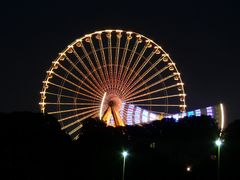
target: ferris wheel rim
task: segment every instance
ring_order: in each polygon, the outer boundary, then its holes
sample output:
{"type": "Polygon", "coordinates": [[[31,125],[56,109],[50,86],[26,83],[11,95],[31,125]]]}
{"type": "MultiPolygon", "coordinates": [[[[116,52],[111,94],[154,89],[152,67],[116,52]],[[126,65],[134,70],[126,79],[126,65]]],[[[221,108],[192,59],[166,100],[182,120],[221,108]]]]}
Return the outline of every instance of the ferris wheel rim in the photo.
{"type": "MultiPolygon", "coordinates": [[[[185,110],[186,106],[185,102],[185,95],[184,84],[181,77],[177,67],[171,58],[162,47],[152,40],[142,34],[131,31],[117,30],[113,30],[105,29],[107,30],[98,31],[88,34],[79,38],[74,41],[63,50],[53,62],[51,66],[47,72],[47,74],[43,83],[42,91],[40,92],[41,96],[40,107],[42,112],[44,113],[47,105],[63,105],[69,106],[74,105],[77,107],[77,105],[93,105],[92,108],[96,108],[101,101],[103,96],[109,88],[104,86],[100,86],[105,82],[102,81],[107,81],[111,82],[115,81],[114,78],[109,80],[102,78],[106,75],[103,73],[109,73],[114,75],[116,69],[121,71],[120,76],[125,82],[119,82],[118,86],[122,86],[123,91],[128,97],[124,100],[126,100],[126,104],[133,104],[137,106],[150,106],[164,106],[168,107],[177,106],[185,110]],[[116,57],[113,57],[113,52],[115,49],[115,56],[118,56],[116,51],[123,50],[123,56],[124,61],[128,61],[131,57],[130,63],[133,59],[133,55],[138,54],[139,62],[141,58],[149,61],[152,59],[151,55],[154,56],[156,52],[152,51],[148,57],[144,57],[141,53],[136,53],[133,49],[122,47],[119,45],[109,47],[109,44],[103,48],[100,47],[91,51],[88,51],[83,49],[85,57],[78,57],[77,56],[77,60],[82,59],[82,63],[84,59],[90,59],[91,62],[91,55],[98,58],[92,60],[97,61],[103,56],[101,53],[101,57],[96,56],[99,50],[102,54],[104,51],[108,51],[108,60],[111,64],[108,64],[105,56],[105,62],[98,64],[100,62],[95,62],[100,66],[95,68],[94,64],[90,64],[90,67],[94,67],[92,71],[87,71],[91,73],[86,74],[83,80],[81,78],[81,86],[68,81],[66,77],[70,75],[70,76],[74,76],[72,71],[78,66],[72,62],[70,58],[68,60],[68,52],[70,49],[74,52],[75,56],[77,52],[74,48],[79,41],[85,49],[83,43],[88,37],[91,41],[92,36],[98,35],[102,36],[102,33],[113,33],[111,32],[120,33],[124,33],[128,36],[129,35],[135,35],[134,38],[139,36],[144,39],[147,43],[151,43],[155,49],[159,49],[162,55],[162,58],[166,57],[169,61],[168,68],[173,66],[175,74],[173,73],[169,78],[173,78],[177,73],[178,79],[178,83],[165,87],[161,89],[157,89],[148,93],[142,94],[141,93],[155,85],[153,84],[146,86],[147,82],[148,81],[144,81],[143,85],[137,83],[142,79],[138,75],[144,67],[148,62],[143,62],[146,64],[140,66],[140,70],[138,69],[137,73],[134,71],[136,67],[130,70],[130,64],[124,65],[125,63],[116,60],[116,57]],[[151,101],[156,100],[173,97],[183,97],[184,99],[180,104],[149,104],[143,103],[150,99],[137,99],[148,95],[148,96],[157,92],[164,91],[177,87],[181,87],[181,93],[177,94],[171,94],[164,96],[151,98],[151,101]],[[59,100],[63,97],[66,98],[72,98],[74,97],[64,94],[62,94],[62,90],[70,90],[63,86],[66,82],[71,84],[76,87],[77,91],[72,90],[75,95],[75,100],[80,99],[79,94],[90,99],[85,99],[85,101],[92,101],[95,103],[80,103],[82,104],[74,103],[64,103],[59,100]],[[48,92],[47,89],[51,86],[58,86],[51,81],[53,75],[61,79],[62,87],[58,87],[61,93],[48,92]],[[59,102],[46,102],[46,95],[58,96],[59,102]],[[84,81],[87,79],[91,82],[94,82],[95,89],[91,87],[94,92],[84,89],[83,85],[87,86],[88,89],[91,86],[84,81]],[[64,67],[61,63],[65,58],[70,62],[72,66],[70,70],[64,67]],[[68,70],[64,77],[56,73],[54,70],[60,67],[65,71],[68,70]],[[130,57],[126,58],[126,54],[125,50],[131,53],[130,57]],[[141,92],[139,91],[135,91],[144,85],[145,87],[141,92]],[[103,69],[109,67],[109,70],[100,74],[105,70],[103,69]],[[80,87],[86,91],[84,92],[80,91],[80,87]],[[114,63],[115,61],[121,63],[116,65],[114,63]],[[136,84],[131,84],[134,80],[136,84]],[[102,63],[106,63],[105,67],[102,63]],[[131,74],[135,74],[132,76],[135,78],[132,78],[131,74]],[[89,78],[90,75],[92,79],[89,78]]],[[[66,110],[59,110],[62,108],[58,108],[58,112],[49,112],[49,114],[60,114],[66,112],[77,111],[81,109],[79,108],[72,109],[66,110]]],[[[83,107],[82,110],[86,110],[85,114],[89,113],[93,114],[91,108],[85,106],[85,109],[83,107]],[[88,108],[91,110],[87,110],[88,108]]],[[[68,119],[64,118],[57,121],[61,122],[68,119]]],[[[110,88],[113,88],[114,85],[110,84],[110,88]]],[[[70,134],[74,133],[73,129],[70,134]]],[[[73,77],[77,80],[79,78],[73,77]]],[[[164,80],[162,83],[166,82],[164,80]]],[[[100,112],[95,112],[95,114],[100,112]]],[[[62,126],[66,129],[66,127],[62,126]]]]}

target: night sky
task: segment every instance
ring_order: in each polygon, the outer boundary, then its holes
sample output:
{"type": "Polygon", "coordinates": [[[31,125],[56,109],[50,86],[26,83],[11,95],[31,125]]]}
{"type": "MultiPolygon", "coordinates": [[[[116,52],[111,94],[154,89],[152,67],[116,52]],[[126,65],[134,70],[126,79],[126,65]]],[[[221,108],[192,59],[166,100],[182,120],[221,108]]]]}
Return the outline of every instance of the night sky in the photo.
{"type": "Polygon", "coordinates": [[[175,62],[182,75],[183,80],[185,84],[187,110],[190,110],[216,104],[222,102],[226,105],[228,121],[240,118],[240,82],[239,78],[240,56],[240,6],[237,1],[226,0],[226,1],[178,1],[168,1],[163,3],[159,1],[146,1],[142,2],[138,1],[100,1],[86,0],[84,1],[54,1],[43,3],[43,1],[35,2],[15,1],[1,3],[1,8],[0,12],[1,24],[0,32],[1,69],[0,73],[1,79],[1,97],[0,112],[27,111],[39,112],[39,93],[45,76],[45,72],[50,67],[51,63],[64,48],[71,42],[85,34],[104,29],[120,29],[134,31],[143,34],[156,42],[166,50],[175,62]]]}

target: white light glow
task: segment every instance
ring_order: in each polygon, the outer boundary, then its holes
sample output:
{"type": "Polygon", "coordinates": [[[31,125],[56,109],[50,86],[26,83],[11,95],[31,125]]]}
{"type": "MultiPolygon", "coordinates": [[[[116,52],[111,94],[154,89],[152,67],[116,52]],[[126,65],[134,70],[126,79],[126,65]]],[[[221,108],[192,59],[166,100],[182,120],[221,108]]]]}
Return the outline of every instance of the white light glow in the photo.
{"type": "Polygon", "coordinates": [[[213,119],[214,116],[213,111],[213,107],[211,106],[206,108],[207,114],[207,116],[211,116],[213,119]]]}
{"type": "Polygon", "coordinates": [[[224,114],[224,110],[223,105],[224,104],[220,103],[221,115],[221,132],[223,130],[224,126],[224,121],[225,119],[224,114]]]}
{"type": "Polygon", "coordinates": [[[179,119],[179,114],[176,114],[172,116],[177,122],[179,119]]]}
{"type": "Polygon", "coordinates": [[[107,93],[105,92],[103,96],[103,98],[101,104],[99,117],[101,121],[102,115],[103,103],[104,103],[105,99],[107,93]]]}
{"type": "Polygon", "coordinates": [[[201,116],[201,111],[202,110],[198,109],[196,110],[195,111],[195,115],[197,116],[201,116]]]}
{"type": "Polygon", "coordinates": [[[191,166],[187,166],[186,170],[188,171],[186,172],[190,172],[191,170],[191,166]]]}
{"type": "Polygon", "coordinates": [[[148,121],[148,113],[149,115],[148,111],[144,110],[143,109],[142,116],[142,121],[143,123],[147,123],[148,121]]]}
{"type": "Polygon", "coordinates": [[[157,119],[157,115],[153,113],[150,113],[150,119],[148,120],[152,121],[157,119]]]}
{"type": "Polygon", "coordinates": [[[127,156],[128,156],[128,152],[127,151],[123,151],[122,154],[124,158],[127,156]]]}
{"type": "Polygon", "coordinates": [[[140,123],[141,115],[141,108],[140,107],[136,107],[134,118],[135,121],[134,124],[139,124],[140,123]]]}
{"type": "Polygon", "coordinates": [[[222,144],[222,142],[220,138],[216,140],[215,143],[217,146],[221,146],[222,144]]]}
{"type": "Polygon", "coordinates": [[[123,120],[124,118],[124,114],[125,102],[122,102],[122,105],[120,111],[120,115],[123,120]]]}
{"type": "Polygon", "coordinates": [[[127,116],[127,123],[126,121],[127,125],[133,125],[133,117],[134,105],[130,104],[128,107],[127,116]]]}

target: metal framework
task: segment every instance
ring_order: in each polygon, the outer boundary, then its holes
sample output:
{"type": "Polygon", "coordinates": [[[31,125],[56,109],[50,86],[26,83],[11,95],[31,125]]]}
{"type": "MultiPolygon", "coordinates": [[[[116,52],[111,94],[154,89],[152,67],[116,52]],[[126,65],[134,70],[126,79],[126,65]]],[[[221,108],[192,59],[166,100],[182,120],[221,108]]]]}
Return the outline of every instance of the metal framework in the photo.
{"type": "MultiPolygon", "coordinates": [[[[119,30],[104,30],[88,34],[76,40],[65,48],[53,62],[47,73],[46,77],[43,83],[41,94],[40,108],[43,113],[54,114],[60,123],[62,128],[75,139],[77,138],[82,125],[82,120],[92,117],[98,117],[110,125],[111,117],[114,121],[113,126],[123,126],[127,124],[128,110],[130,105],[141,108],[159,115],[171,114],[180,112],[184,112],[186,107],[184,85],[182,81],[181,76],[175,64],[170,57],[160,46],[150,39],[140,34],[134,32],[119,30]]],[[[132,113],[132,120],[137,118],[136,113],[132,113]]]]}

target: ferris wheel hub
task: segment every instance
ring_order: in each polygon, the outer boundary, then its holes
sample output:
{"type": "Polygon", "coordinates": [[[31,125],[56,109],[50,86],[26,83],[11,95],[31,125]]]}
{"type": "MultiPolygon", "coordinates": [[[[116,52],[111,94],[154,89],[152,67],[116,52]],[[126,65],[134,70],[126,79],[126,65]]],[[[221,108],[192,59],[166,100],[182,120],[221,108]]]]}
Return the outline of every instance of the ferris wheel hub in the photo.
{"type": "Polygon", "coordinates": [[[121,111],[120,110],[122,106],[122,100],[120,99],[118,95],[112,94],[108,94],[106,98],[106,100],[104,104],[108,107],[108,106],[113,107],[115,107],[113,108],[117,111],[121,111]]]}

